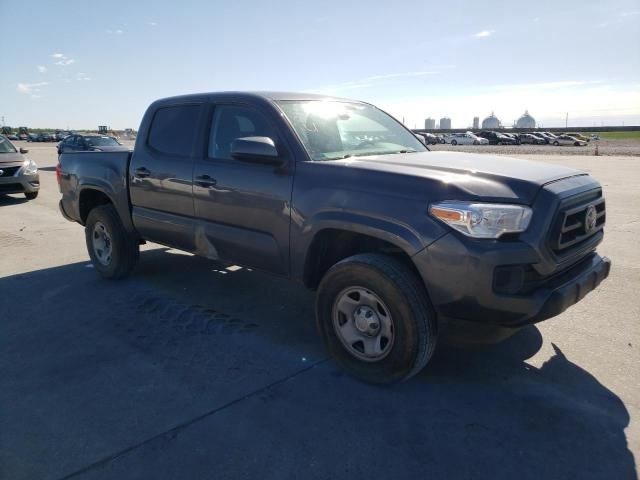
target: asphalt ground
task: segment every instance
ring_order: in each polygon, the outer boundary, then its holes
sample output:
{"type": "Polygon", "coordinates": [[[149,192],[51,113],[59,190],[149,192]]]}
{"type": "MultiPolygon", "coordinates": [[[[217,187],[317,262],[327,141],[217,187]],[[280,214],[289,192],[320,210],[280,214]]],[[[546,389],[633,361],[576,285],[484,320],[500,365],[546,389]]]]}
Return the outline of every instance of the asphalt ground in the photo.
{"type": "Polygon", "coordinates": [[[145,245],[134,276],[118,283],[101,280],[88,262],[82,227],[64,220],[57,210],[56,157],[54,144],[24,144],[41,168],[41,194],[32,202],[18,195],[0,197],[0,479],[199,479],[203,478],[290,479],[380,478],[513,479],[636,479],[636,457],[640,451],[640,327],[640,188],[639,158],[547,155],[525,157],[585,169],[603,183],[608,209],[605,241],[598,250],[614,261],[610,278],[578,304],[556,318],[525,328],[503,343],[468,350],[441,345],[427,368],[408,382],[384,389],[363,384],[342,373],[326,354],[314,328],[313,293],[281,279],[243,269],[231,269],[157,245],[145,245]]]}

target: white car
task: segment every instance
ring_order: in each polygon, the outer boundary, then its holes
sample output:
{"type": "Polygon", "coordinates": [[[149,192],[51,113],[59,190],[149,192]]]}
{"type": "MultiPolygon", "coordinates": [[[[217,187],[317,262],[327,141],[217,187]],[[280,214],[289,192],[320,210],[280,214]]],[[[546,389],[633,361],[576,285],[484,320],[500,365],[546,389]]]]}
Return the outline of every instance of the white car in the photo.
{"type": "Polygon", "coordinates": [[[582,146],[586,146],[588,142],[581,141],[574,137],[567,135],[561,135],[556,137],[553,141],[553,146],[567,145],[582,146]]]}
{"type": "Polygon", "coordinates": [[[490,143],[487,139],[479,137],[470,132],[465,133],[453,133],[449,134],[446,138],[446,143],[450,143],[452,145],[487,145],[490,143]]]}

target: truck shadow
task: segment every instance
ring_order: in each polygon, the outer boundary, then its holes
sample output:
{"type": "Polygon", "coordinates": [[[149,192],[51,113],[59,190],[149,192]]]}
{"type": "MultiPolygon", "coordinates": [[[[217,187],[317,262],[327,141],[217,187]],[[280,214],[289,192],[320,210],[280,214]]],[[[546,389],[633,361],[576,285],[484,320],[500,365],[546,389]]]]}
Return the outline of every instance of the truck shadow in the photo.
{"type": "MultiPolygon", "coordinates": [[[[428,367],[411,381],[389,388],[371,387],[347,377],[329,360],[314,330],[313,294],[284,280],[244,269],[234,269],[163,248],[144,251],[134,277],[118,283],[101,280],[85,262],[0,278],[0,291],[12,292],[12,300],[0,323],[2,391],[11,392],[0,398],[0,425],[8,440],[15,435],[30,441],[11,443],[10,457],[21,463],[6,463],[11,478],[38,477],[38,471],[24,472],[33,454],[47,472],[67,473],[234,399],[247,398],[249,420],[259,413],[250,436],[240,436],[259,459],[277,431],[281,449],[299,453],[301,464],[311,459],[334,459],[322,465],[327,478],[333,478],[344,460],[343,445],[359,445],[350,455],[356,478],[387,472],[397,478],[414,478],[428,470],[430,478],[636,478],[635,463],[624,436],[630,415],[621,399],[584,369],[569,360],[557,345],[552,345],[554,354],[538,368],[525,362],[544,346],[539,329],[529,326],[498,345],[472,349],[440,347],[428,367]],[[314,361],[318,367],[252,398],[248,393],[308,367],[314,361]],[[56,462],[75,457],[80,446],[94,442],[103,445],[103,450],[86,450],[74,466],[56,467],[56,462]],[[301,447],[296,439],[305,438],[310,430],[324,439],[318,450],[301,447]],[[376,469],[366,461],[386,449],[390,460],[376,469]],[[30,420],[33,411],[40,411],[38,423],[30,420]],[[30,447],[36,438],[37,453],[30,447]],[[68,431],[79,432],[76,439],[68,431]]],[[[231,414],[219,428],[235,438],[237,425],[248,425],[231,414]]],[[[213,442],[221,441],[215,427],[205,430],[213,442]]],[[[226,457],[210,453],[205,462],[224,462],[226,457]]]]}

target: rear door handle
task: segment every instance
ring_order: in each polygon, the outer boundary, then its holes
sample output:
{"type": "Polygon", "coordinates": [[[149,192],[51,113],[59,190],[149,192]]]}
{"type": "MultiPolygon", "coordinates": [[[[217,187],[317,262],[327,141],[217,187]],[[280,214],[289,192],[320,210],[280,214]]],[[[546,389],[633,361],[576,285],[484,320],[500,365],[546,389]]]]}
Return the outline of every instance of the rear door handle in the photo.
{"type": "Polygon", "coordinates": [[[136,169],[134,173],[134,176],[137,178],[144,178],[150,176],[150,172],[151,173],[148,169],[144,167],[139,167],[141,168],[136,169]]]}
{"type": "Polygon", "coordinates": [[[217,182],[215,179],[210,176],[205,174],[206,175],[202,175],[195,177],[195,181],[194,183],[199,186],[205,188],[211,188],[215,186],[217,182]]]}

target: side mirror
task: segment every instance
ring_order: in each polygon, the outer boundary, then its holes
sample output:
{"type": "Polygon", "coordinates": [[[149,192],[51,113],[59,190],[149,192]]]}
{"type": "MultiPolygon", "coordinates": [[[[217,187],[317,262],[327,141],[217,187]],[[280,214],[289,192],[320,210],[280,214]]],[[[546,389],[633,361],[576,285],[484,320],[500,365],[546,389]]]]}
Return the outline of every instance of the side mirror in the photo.
{"type": "Polygon", "coordinates": [[[21,147],[19,150],[21,154],[25,154],[29,152],[29,150],[27,149],[25,149],[21,147]]]}
{"type": "Polygon", "coordinates": [[[273,139],[266,137],[248,137],[238,138],[231,143],[231,154],[232,158],[253,163],[268,165],[280,165],[282,161],[275,146],[273,139]]]}

